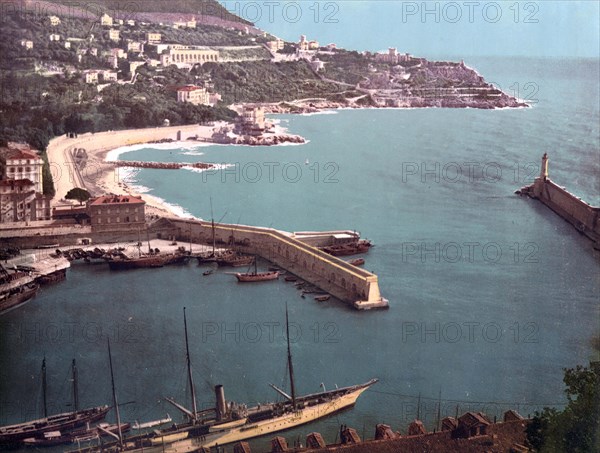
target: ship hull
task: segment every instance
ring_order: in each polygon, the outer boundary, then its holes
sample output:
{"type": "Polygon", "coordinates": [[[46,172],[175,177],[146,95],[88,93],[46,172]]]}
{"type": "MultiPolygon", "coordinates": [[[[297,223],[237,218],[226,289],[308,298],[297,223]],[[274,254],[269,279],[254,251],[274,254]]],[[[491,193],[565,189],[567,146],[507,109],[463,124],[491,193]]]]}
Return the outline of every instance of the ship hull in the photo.
{"type": "Polygon", "coordinates": [[[68,413],[56,415],[22,424],[0,427],[0,446],[18,443],[24,439],[33,437],[51,431],[63,431],[73,429],[104,419],[110,408],[107,405],[93,408],[80,411],[76,413],[68,413]]]}
{"type": "Polygon", "coordinates": [[[164,452],[169,453],[189,453],[197,451],[203,447],[209,447],[220,446],[271,434],[303,425],[325,417],[353,406],[358,398],[371,384],[365,384],[347,393],[328,401],[294,411],[290,411],[282,415],[255,422],[250,422],[241,426],[216,431],[217,427],[212,427],[214,431],[201,436],[177,440],[169,435],[152,439],[152,446],[127,451],[154,453],[164,452]]]}
{"type": "Polygon", "coordinates": [[[276,280],[279,278],[279,272],[270,272],[266,273],[253,274],[245,273],[235,273],[236,277],[239,282],[258,282],[276,280]]]}
{"type": "Polygon", "coordinates": [[[23,287],[20,291],[7,294],[6,297],[0,300],[0,315],[16,308],[25,303],[35,296],[40,286],[36,284],[30,284],[23,287]]]}

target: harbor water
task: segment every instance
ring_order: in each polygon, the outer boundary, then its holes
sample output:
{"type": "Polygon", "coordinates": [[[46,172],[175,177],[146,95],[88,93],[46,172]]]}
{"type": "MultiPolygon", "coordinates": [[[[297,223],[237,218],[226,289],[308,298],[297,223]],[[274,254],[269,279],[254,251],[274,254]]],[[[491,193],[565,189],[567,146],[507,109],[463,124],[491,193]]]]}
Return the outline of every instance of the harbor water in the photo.
{"type": "Polygon", "coordinates": [[[284,434],[290,442],[316,430],[332,443],[342,422],[371,438],[377,422],[403,431],[418,414],[429,430],[435,428],[438,403],[444,416],[475,409],[497,417],[511,407],[526,416],[547,405],[559,407],[564,403],[562,369],[597,360],[600,306],[599,253],[585,237],[542,204],[513,194],[539,174],[542,153],[549,153],[551,179],[595,206],[600,204],[599,60],[479,58],[464,62],[505,91],[530,100],[533,108],[498,111],[437,109],[346,110],[307,116],[282,115],[272,118],[309,141],[306,145],[267,147],[228,146],[138,147],[123,156],[128,160],[224,163],[223,171],[139,170],[128,180],[191,215],[209,220],[212,208],[215,220],[296,231],[345,229],[356,230],[376,244],[365,256],[365,267],[378,275],[381,292],[391,303],[388,311],[357,312],[335,299],[320,303],[284,281],[251,285],[238,284],[233,276],[219,271],[205,278],[197,265],[112,273],[106,265],[73,264],[65,282],[44,288],[31,303],[0,317],[0,425],[40,416],[41,400],[40,365],[45,355],[48,368],[48,399],[52,413],[70,410],[70,362],[77,358],[81,405],[110,404],[110,379],[106,343],[110,337],[122,420],[142,422],[180,414],[161,398],[169,395],[188,405],[182,309],[187,307],[191,357],[200,408],[214,406],[213,385],[224,384],[227,399],[250,404],[278,399],[268,383],[286,387],[285,304],[289,307],[294,365],[298,394],[361,383],[375,377],[381,382],[362,395],[354,409],[284,434]]]}

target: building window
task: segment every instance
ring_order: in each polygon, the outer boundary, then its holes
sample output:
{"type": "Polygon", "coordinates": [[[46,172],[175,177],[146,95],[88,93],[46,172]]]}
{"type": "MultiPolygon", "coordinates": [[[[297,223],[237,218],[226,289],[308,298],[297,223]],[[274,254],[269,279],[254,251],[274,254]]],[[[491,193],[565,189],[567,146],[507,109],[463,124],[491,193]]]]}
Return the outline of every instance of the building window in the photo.
{"type": "Polygon", "coordinates": [[[116,219],[116,223],[120,223],[120,217],[117,217],[116,219]]]}

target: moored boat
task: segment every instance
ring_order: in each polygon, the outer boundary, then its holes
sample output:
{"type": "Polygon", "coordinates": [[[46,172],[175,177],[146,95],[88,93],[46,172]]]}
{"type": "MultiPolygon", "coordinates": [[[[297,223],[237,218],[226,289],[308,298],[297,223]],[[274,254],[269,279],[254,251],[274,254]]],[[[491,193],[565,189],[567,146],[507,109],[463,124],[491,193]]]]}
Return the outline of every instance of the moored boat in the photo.
{"type": "Polygon", "coordinates": [[[345,256],[359,254],[368,252],[372,245],[370,241],[366,240],[357,240],[359,241],[354,241],[340,244],[322,247],[321,249],[325,252],[334,256],[345,256]]]}
{"type": "Polygon", "coordinates": [[[276,280],[279,278],[279,271],[257,272],[257,266],[256,259],[254,259],[254,272],[238,273],[234,274],[239,282],[258,282],[276,280]]]}
{"type": "MultiPolygon", "coordinates": [[[[22,423],[5,426],[0,427],[0,447],[14,446],[23,444],[25,439],[38,439],[42,442],[45,438],[50,443],[53,437],[57,437],[56,433],[60,436],[62,432],[72,430],[100,420],[104,419],[110,408],[106,405],[89,408],[81,410],[78,409],[77,386],[77,370],[75,365],[75,361],[73,361],[72,369],[73,377],[74,411],[50,416],[47,415],[47,409],[45,403],[44,406],[44,418],[22,423]],[[54,431],[54,435],[45,435],[54,431]]],[[[42,380],[44,396],[44,403],[46,402],[46,365],[44,359],[42,366],[42,380]]]]}
{"type": "Polygon", "coordinates": [[[365,260],[362,258],[356,258],[358,259],[354,259],[350,261],[349,260],[349,265],[350,264],[354,266],[361,266],[365,264],[365,260]]]}

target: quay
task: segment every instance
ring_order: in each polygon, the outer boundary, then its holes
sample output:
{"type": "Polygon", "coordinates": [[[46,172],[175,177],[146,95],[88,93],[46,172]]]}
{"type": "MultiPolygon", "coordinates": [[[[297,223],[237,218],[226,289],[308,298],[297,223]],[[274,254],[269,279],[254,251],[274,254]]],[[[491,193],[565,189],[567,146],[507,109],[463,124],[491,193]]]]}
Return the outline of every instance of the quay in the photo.
{"type": "MultiPolygon", "coordinates": [[[[147,229],[149,238],[177,241],[184,247],[191,243],[212,246],[213,240],[218,248],[231,248],[243,253],[256,255],[284,269],[323,291],[359,310],[389,308],[389,302],[381,295],[376,275],[322,251],[318,247],[335,244],[339,240],[358,238],[357,234],[351,231],[314,232],[291,233],[269,228],[216,223],[213,230],[212,222],[162,217],[148,224],[147,229]]],[[[140,241],[139,231],[124,226],[122,230],[106,231],[95,229],[90,225],[57,225],[50,222],[45,224],[38,222],[34,225],[0,229],[0,241],[24,248],[44,247],[48,253],[69,246],[94,246],[98,244],[110,244],[140,241]]]]}
{"type": "Polygon", "coordinates": [[[356,233],[345,231],[314,233],[289,233],[270,228],[225,224],[215,224],[214,229],[211,222],[192,220],[163,218],[149,227],[158,237],[174,237],[177,241],[211,244],[214,236],[215,243],[221,246],[231,244],[237,250],[243,253],[258,255],[354,307],[359,310],[366,310],[380,308],[388,308],[389,303],[380,293],[377,276],[365,270],[352,265],[345,261],[321,251],[317,247],[329,245],[338,237],[343,236],[357,238],[356,233]]]}
{"type": "Polygon", "coordinates": [[[575,227],[576,230],[593,241],[595,249],[600,249],[600,207],[591,206],[580,198],[570,193],[564,187],[560,187],[549,178],[548,167],[548,156],[546,152],[542,158],[542,164],[540,176],[534,180],[533,184],[522,188],[515,192],[520,195],[526,195],[541,202],[565,220],[575,227]]]}

